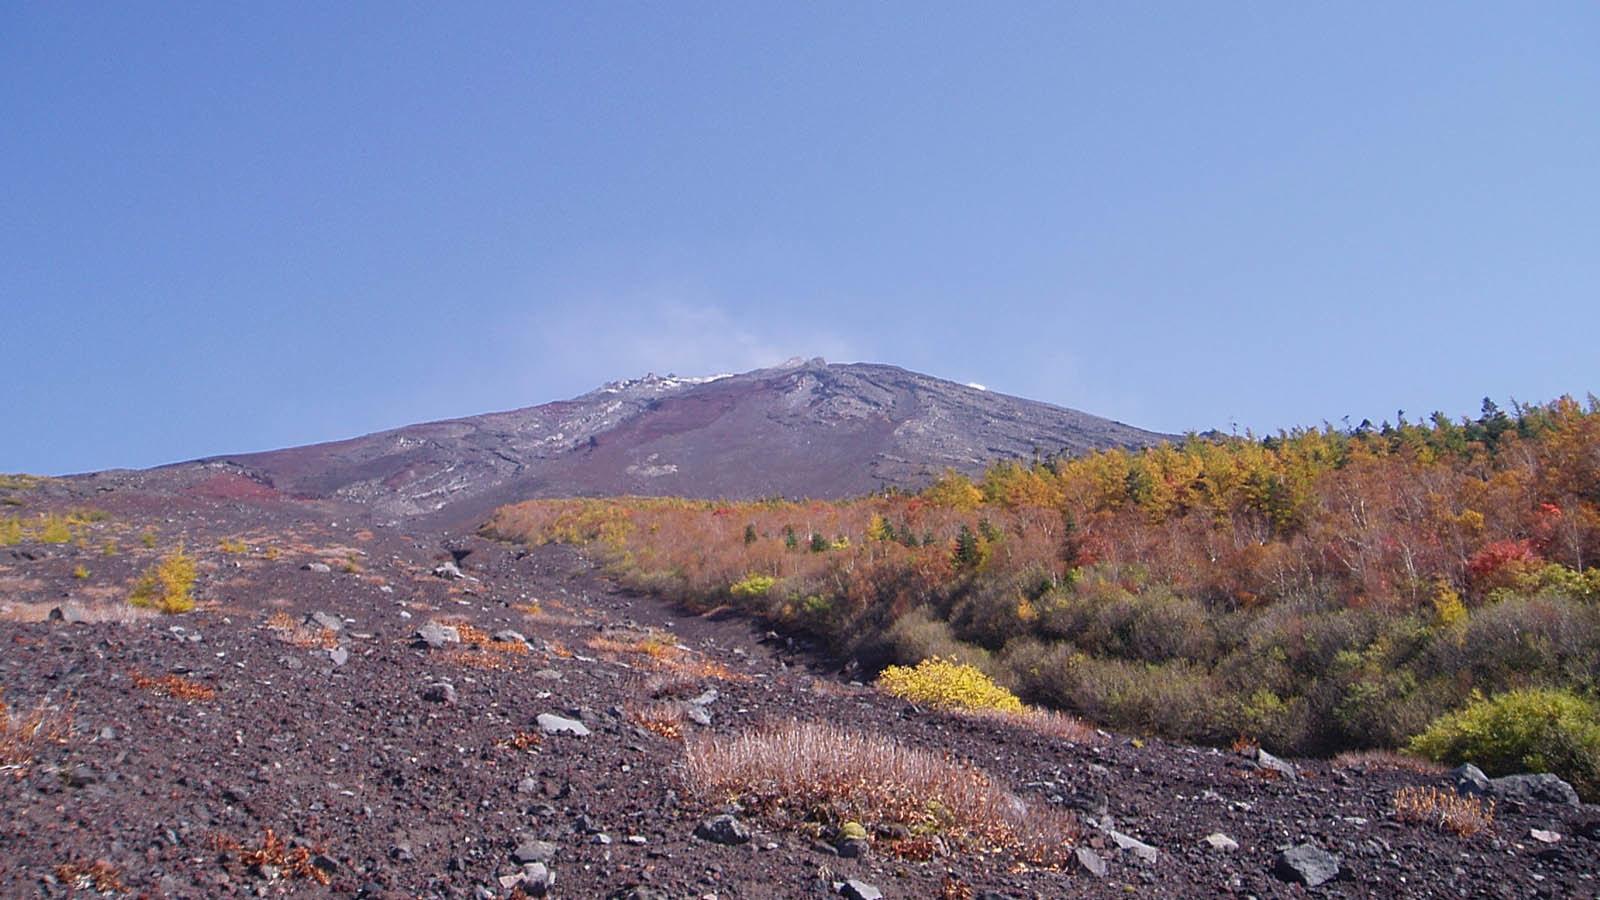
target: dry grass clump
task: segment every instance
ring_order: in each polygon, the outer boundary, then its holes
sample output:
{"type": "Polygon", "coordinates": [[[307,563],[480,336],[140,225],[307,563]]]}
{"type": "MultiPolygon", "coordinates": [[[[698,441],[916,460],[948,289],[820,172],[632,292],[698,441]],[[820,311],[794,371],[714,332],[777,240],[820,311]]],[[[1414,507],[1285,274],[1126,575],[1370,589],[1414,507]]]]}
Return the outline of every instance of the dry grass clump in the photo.
{"type": "Polygon", "coordinates": [[[1431,775],[1438,775],[1447,771],[1447,767],[1431,760],[1409,754],[1388,750],[1362,750],[1341,752],[1332,761],[1337,768],[1354,768],[1399,770],[1431,775]]]}
{"type": "Polygon", "coordinates": [[[277,633],[279,639],[296,647],[307,648],[333,649],[338,646],[338,635],[331,629],[295,622],[287,613],[280,611],[273,614],[265,623],[266,628],[277,633]]]}
{"type": "Polygon", "coordinates": [[[627,711],[630,718],[644,729],[669,740],[680,741],[684,736],[682,722],[685,712],[680,704],[668,702],[653,703],[643,707],[629,707],[627,711]]]}
{"type": "Polygon", "coordinates": [[[1080,745],[1095,745],[1103,743],[1103,738],[1094,727],[1071,715],[1057,711],[1027,706],[1017,711],[986,710],[964,711],[959,714],[967,717],[1023,727],[1032,731],[1080,745]]]}
{"type": "Polygon", "coordinates": [[[783,827],[828,828],[844,822],[860,822],[871,834],[905,830],[912,838],[889,843],[888,850],[921,858],[940,852],[1002,852],[1034,865],[1054,866],[1066,863],[1076,829],[1072,818],[1051,808],[1033,808],[980,768],[888,740],[830,725],[792,721],[765,724],[761,729],[730,737],[713,737],[692,742],[686,747],[689,790],[709,804],[734,799],[783,827]]]}
{"type": "Polygon", "coordinates": [[[495,746],[503,748],[525,751],[536,749],[542,744],[542,736],[535,732],[516,730],[510,737],[501,739],[495,742],[495,746]]]}
{"type": "Polygon", "coordinates": [[[20,769],[34,757],[39,747],[45,744],[65,744],[70,734],[72,719],[70,702],[65,710],[50,710],[41,705],[25,717],[14,717],[9,707],[3,700],[3,689],[0,689],[0,769],[20,769]]]}
{"type": "Polygon", "coordinates": [[[131,675],[134,686],[177,699],[191,700],[209,700],[217,697],[217,690],[174,674],[155,678],[146,677],[134,671],[131,675]]]}
{"type": "Polygon", "coordinates": [[[719,662],[706,659],[699,653],[679,643],[672,633],[652,630],[648,632],[618,632],[607,635],[597,635],[586,639],[585,644],[588,648],[613,657],[628,656],[636,663],[660,671],[677,674],[690,678],[732,681],[749,681],[749,676],[735,672],[719,662]]]}
{"type": "Polygon", "coordinates": [[[243,865],[265,873],[272,869],[283,877],[309,880],[325,886],[330,882],[329,874],[312,863],[313,851],[304,846],[290,847],[271,828],[267,826],[262,844],[254,848],[246,847],[233,838],[221,835],[214,837],[213,842],[218,852],[234,854],[243,865]]]}
{"type": "Polygon", "coordinates": [[[1494,802],[1486,802],[1434,787],[1417,787],[1409,786],[1396,789],[1393,799],[1396,819],[1403,822],[1425,825],[1467,836],[1490,829],[1493,823],[1494,802]]]}
{"type": "Polygon", "coordinates": [[[128,891],[127,886],[122,882],[119,871],[109,862],[103,859],[97,859],[90,863],[79,860],[58,865],[51,871],[59,882],[75,890],[92,890],[102,893],[118,893],[128,891]]]}

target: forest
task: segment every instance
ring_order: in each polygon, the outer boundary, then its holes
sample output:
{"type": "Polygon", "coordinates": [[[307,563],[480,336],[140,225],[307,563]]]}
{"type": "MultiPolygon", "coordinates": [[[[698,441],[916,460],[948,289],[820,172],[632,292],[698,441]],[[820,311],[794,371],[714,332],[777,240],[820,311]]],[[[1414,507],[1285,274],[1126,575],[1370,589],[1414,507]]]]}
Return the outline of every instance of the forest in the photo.
{"type": "Polygon", "coordinates": [[[1267,436],[1194,435],[1153,448],[996,461],[976,480],[948,471],[917,494],[888,492],[845,500],[732,502],[655,498],[537,500],[501,508],[483,532],[508,541],[581,543],[623,583],[703,611],[726,605],[817,641],[872,671],[934,657],[972,663],[1029,702],[1067,711],[1105,727],[1217,745],[1245,738],[1279,752],[1323,756],[1354,749],[1403,747],[1440,717],[1497,694],[1536,688],[1592,699],[1600,685],[1600,405],[1592,396],[1502,409],[1486,399],[1479,416],[1302,429],[1267,436]]]}

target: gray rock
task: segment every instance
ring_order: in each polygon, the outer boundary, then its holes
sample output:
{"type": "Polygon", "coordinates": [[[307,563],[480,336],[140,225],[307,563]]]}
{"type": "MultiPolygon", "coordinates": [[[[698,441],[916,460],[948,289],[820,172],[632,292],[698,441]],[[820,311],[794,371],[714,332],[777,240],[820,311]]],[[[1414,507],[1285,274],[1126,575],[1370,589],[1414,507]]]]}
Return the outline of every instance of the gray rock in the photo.
{"type": "Polygon", "coordinates": [[[864,858],[870,853],[870,843],[864,838],[847,838],[837,843],[836,848],[838,856],[842,858],[864,858]]]}
{"type": "Polygon", "coordinates": [[[413,851],[409,844],[405,843],[397,843],[390,849],[389,854],[390,858],[400,862],[410,862],[415,860],[415,856],[413,851]]]}
{"type": "Polygon", "coordinates": [[[48,620],[65,624],[75,624],[87,621],[86,612],[76,604],[68,602],[53,607],[48,614],[48,620]]]}
{"type": "Polygon", "coordinates": [[[1075,850],[1071,862],[1077,870],[1097,878],[1104,878],[1108,871],[1108,866],[1105,860],[1094,849],[1084,846],[1077,846],[1075,850]]]}
{"type": "Polygon", "coordinates": [[[305,624],[337,632],[342,631],[344,626],[342,620],[339,616],[320,611],[316,611],[309,614],[304,620],[305,624]]]}
{"type": "Polygon", "coordinates": [[[519,865],[524,865],[532,863],[541,863],[548,864],[552,862],[557,850],[557,845],[547,841],[527,839],[520,842],[512,852],[511,859],[519,865]]]}
{"type": "Polygon", "coordinates": [[[453,705],[457,700],[457,695],[454,686],[448,683],[442,682],[428,685],[420,692],[423,700],[442,703],[453,705]]]}
{"type": "Polygon", "coordinates": [[[838,889],[838,893],[849,900],[882,900],[883,896],[882,892],[875,886],[857,879],[848,879],[838,889]]]}
{"type": "Polygon", "coordinates": [[[1258,767],[1264,770],[1275,772],[1292,782],[1297,782],[1298,778],[1296,769],[1292,764],[1273,755],[1258,747],[1255,761],[1258,767]]]}
{"type": "Polygon", "coordinates": [[[707,706],[715,702],[719,698],[719,693],[716,689],[712,688],[689,700],[688,703],[698,706],[707,706]]]}
{"type": "Polygon", "coordinates": [[[1468,763],[1451,770],[1449,774],[1458,793],[1471,796],[1486,795],[1490,789],[1490,782],[1485,773],[1475,765],[1468,763]]]}
{"type": "Polygon", "coordinates": [[[749,841],[751,836],[749,830],[733,816],[724,814],[703,821],[695,829],[695,835],[701,839],[720,844],[743,844],[749,841]]]}
{"type": "Polygon", "coordinates": [[[580,737],[588,736],[591,732],[584,724],[578,721],[551,714],[546,713],[536,716],[536,723],[543,732],[550,734],[570,734],[580,737]]]}
{"type": "Polygon", "coordinates": [[[444,562],[435,567],[431,572],[436,576],[448,579],[461,579],[466,578],[464,574],[454,562],[444,562]]]}
{"type": "Polygon", "coordinates": [[[1159,851],[1152,846],[1130,836],[1117,831],[1108,829],[1105,833],[1109,836],[1123,854],[1132,857],[1142,864],[1153,865],[1159,860],[1159,851]]]}
{"type": "Polygon", "coordinates": [[[690,703],[682,705],[683,711],[686,717],[697,724],[703,726],[710,726],[712,723],[712,718],[708,711],[702,706],[690,703]]]}
{"type": "Polygon", "coordinates": [[[1274,874],[1281,880],[1300,883],[1310,887],[1316,887],[1336,877],[1340,872],[1340,861],[1338,857],[1312,844],[1306,843],[1293,846],[1279,853],[1274,862],[1274,874]]]}
{"type": "Polygon", "coordinates": [[[417,629],[414,635],[416,641],[414,646],[425,646],[431,649],[443,649],[447,644],[460,644],[460,635],[457,628],[434,622],[428,622],[417,629]]]}
{"type": "Polygon", "coordinates": [[[1580,805],[1580,799],[1571,785],[1552,773],[1520,774],[1491,779],[1489,783],[1489,794],[1497,800],[1527,803],[1531,802],[1575,806],[1580,805]]]}
{"type": "Polygon", "coordinates": [[[349,653],[348,649],[341,647],[336,647],[328,650],[328,656],[334,667],[340,667],[346,664],[349,659],[349,653]]]}
{"type": "Polygon", "coordinates": [[[607,900],[668,900],[668,895],[652,888],[640,885],[621,888],[607,895],[607,900]]]}
{"type": "Polygon", "coordinates": [[[534,897],[546,896],[555,881],[555,876],[545,863],[534,862],[523,865],[520,883],[525,892],[534,897]]]}
{"type": "Polygon", "coordinates": [[[494,641],[505,643],[522,644],[527,644],[528,642],[525,636],[514,630],[506,629],[497,632],[492,635],[494,641]]]}
{"type": "Polygon", "coordinates": [[[1203,843],[1207,844],[1213,850],[1225,852],[1233,851],[1239,849],[1239,844],[1235,840],[1228,836],[1219,832],[1215,832],[1203,838],[1203,843]]]}
{"type": "Polygon", "coordinates": [[[534,794],[538,792],[539,786],[539,782],[531,776],[527,776],[520,780],[515,788],[518,794],[534,794]]]}
{"type": "Polygon", "coordinates": [[[332,569],[329,565],[319,562],[307,563],[301,566],[302,570],[325,574],[331,573],[332,569]]]}

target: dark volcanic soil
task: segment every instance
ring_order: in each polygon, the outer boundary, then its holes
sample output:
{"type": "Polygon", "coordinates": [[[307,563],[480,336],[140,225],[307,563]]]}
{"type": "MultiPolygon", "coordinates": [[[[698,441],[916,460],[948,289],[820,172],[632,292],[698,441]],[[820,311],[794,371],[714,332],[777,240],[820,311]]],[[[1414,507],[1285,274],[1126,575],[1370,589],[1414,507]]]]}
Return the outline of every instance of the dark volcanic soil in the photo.
{"type": "Polygon", "coordinates": [[[43,706],[63,739],[25,743],[33,757],[0,764],[0,897],[208,897],[259,896],[508,897],[516,847],[546,840],[555,897],[771,898],[836,896],[833,883],[858,878],[890,897],[1455,897],[1595,897],[1600,846],[1580,833],[1596,809],[1536,804],[1498,809],[1491,831],[1468,837],[1394,821],[1391,796],[1402,785],[1445,785],[1443,776],[1302,762],[1299,783],[1267,776],[1239,754],[1108,735],[1095,747],[916,707],[834,678],[837,669],[738,619],[695,618],[610,586],[571,548],[520,551],[471,538],[368,526],[354,510],[292,501],[219,482],[176,501],[73,482],[20,495],[22,515],[89,503],[115,513],[77,544],[0,547],[0,683],[14,722],[43,706]],[[1097,820],[1156,848],[1156,861],[1146,864],[1085,822],[1081,841],[1107,862],[1106,874],[1031,870],[1000,854],[903,861],[878,848],[852,859],[806,835],[762,830],[744,845],[726,846],[695,838],[695,825],[720,810],[698,802],[683,777],[684,743],[641,728],[632,712],[715,688],[709,725],[682,724],[689,739],[740,732],[772,717],[834,722],[977,763],[1034,804],[1107,805],[1097,820]],[[176,617],[130,613],[125,600],[132,578],[181,536],[200,561],[199,610],[176,617]],[[413,632],[431,620],[526,635],[527,653],[455,645],[441,650],[414,647],[413,632]],[[1272,874],[1279,849],[1308,841],[1342,857],[1341,877],[1311,890],[1272,874]],[[705,675],[663,679],[650,656],[614,650],[649,629],[668,630],[705,675]],[[534,717],[550,713],[586,722],[589,735],[542,734],[534,717]],[[249,864],[270,833],[290,843],[285,862],[249,864]],[[330,881],[323,887],[290,865],[297,847],[330,881]],[[68,601],[91,622],[45,621],[49,609],[68,601]],[[1218,831],[1238,842],[1237,850],[1214,850],[1202,840],[1218,831]],[[433,572],[458,556],[464,579],[433,572]],[[1533,838],[1533,828],[1561,835],[1553,845],[1533,838]],[[150,526],[157,548],[140,544],[150,526]]]}

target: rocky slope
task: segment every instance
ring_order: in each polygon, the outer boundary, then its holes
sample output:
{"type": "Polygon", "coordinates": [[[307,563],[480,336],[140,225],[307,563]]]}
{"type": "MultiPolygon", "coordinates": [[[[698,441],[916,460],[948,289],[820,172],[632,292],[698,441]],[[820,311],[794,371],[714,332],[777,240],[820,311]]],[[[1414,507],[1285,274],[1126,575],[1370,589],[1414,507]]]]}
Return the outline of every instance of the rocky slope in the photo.
{"type": "Polygon", "coordinates": [[[838,665],[742,620],[694,617],[615,589],[572,548],[526,550],[371,521],[358,509],[283,497],[216,471],[177,495],[143,493],[105,479],[69,481],[7,496],[25,516],[94,504],[112,516],[79,526],[79,540],[50,545],[31,538],[0,550],[0,682],[11,715],[0,736],[0,897],[479,897],[788,898],[876,895],[892,898],[1195,897],[1591,897],[1599,894],[1596,809],[1534,798],[1502,799],[1487,830],[1467,836],[1395,818],[1398,788],[1451,786],[1447,776],[1387,766],[1298,761],[1292,778],[1248,755],[1103,734],[1072,741],[1001,720],[980,720],[923,709],[840,679],[838,665]],[[842,856],[836,834],[788,830],[697,792],[684,767],[687,743],[744,733],[766,721],[823,721],[980,766],[1032,808],[1068,810],[1079,822],[1072,864],[1038,869],[1001,852],[906,858],[875,834],[859,856],[842,856]],[[171,617],[132,610],[125,602],[132,580],[181,539],[198,561],[197,611],[171,617]],[[751,834],[731,845],[696,835],[708,818],[731,812],[751,834]],[[1309,860],[1297,870],[1282,855],[1294,846],[1309,860]],[[1291,879],[1332,877],[1312,889],[1291,879]],[[1319,871],[1319,853],[1338,858],[1319,871]]]}
{"type": "Polygon", "coordinates": [[[511,411],[411,426],[339,442],[188,463],[143,477],[177,477],[198,467],[225,470],[292,497],[333,499],[359,503],[387,522],[429,514],[436,522],[469,523],[498,505],[532,497],[635,494],[743,498],[780,495],[832,498],[892,487],[919,488],[948,466],[972,473],[996,458],[1153,443],[1164,436],[1068,409],[969,387],[884,365],[830,365],[818,359],[739,375],[699,378],[655,377],[609,384],[575,399],[511,411]]]}

